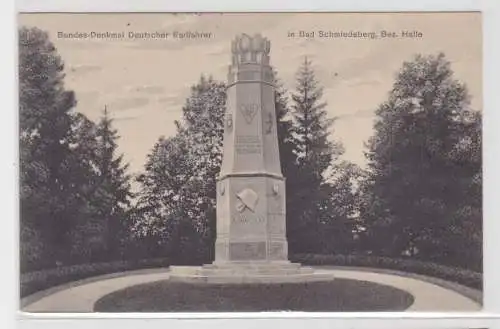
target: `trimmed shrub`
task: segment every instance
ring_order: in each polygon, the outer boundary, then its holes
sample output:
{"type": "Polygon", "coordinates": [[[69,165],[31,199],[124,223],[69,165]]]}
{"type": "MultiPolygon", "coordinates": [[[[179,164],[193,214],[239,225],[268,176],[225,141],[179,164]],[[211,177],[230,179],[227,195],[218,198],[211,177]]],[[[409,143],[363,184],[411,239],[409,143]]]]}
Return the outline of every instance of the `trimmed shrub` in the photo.
{"type": "Polygon", "coordinates": [[[120,261],[104,263],[83,264],[49,269],[26,273],[21,274],[20,279],[20,296],[24,297],[39,291],[63,284],[70,282],[84,279],[100,275],[115,273],[126,271],[150,268],[168,267],[170,264],[167,259],[161,258],[159,259],[152,259],[129,261],[120,261]]]}
{"type": "Polygon", "coordinates": [[[385,257],[366,255],[332,255],[310,254],[297,254],[289,256],[291,261],[301,263],[307,265],[319,266],[324,265],[343,266],[364,267],[388,269],[429,276],[453,282],[476,289],[482,290],[483,282],[483,277],[482,273],[474,272],[469,270],[457,268],[411,259],[398,259],[385,257]]]}
{"type": "MultiPolygon", "coordinates": [[[[468,270],[450,267],[433,263],[410,259],[396,259],[392,258],[366,255],[333,255],[311,254],[296,254],[290,256],[290,261],[301,263],[305,265],[322,266],[328,265],[333,266],[344,266],[376,268],[395,270],[411,273],[424,275],[458,283],[472,288],[482,290],[483,274],[468,270]]],[[[61,267],[21,274],[20,281],[20,296],[24,297],[39,291],[63,284],[96,276],[101,275],[141,269],[167,267],[171,264],[167,258],[141,260],[86,264],[61,267]]]]}

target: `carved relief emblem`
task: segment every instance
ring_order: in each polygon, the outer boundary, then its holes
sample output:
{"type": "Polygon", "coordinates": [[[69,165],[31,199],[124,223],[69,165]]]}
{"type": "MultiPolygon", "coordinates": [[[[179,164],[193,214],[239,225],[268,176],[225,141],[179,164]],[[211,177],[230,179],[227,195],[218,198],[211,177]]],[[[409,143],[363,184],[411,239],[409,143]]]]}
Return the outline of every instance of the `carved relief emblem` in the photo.
{"type": "Polygon", "coordinates": [[[226,119],[226,128],[228,132],[231,132],[233,127],[233,121],[232,116],[231,114],[227,114],[226,119]]]}
{"type": "Polygon", "coordinates": [[[237,211],[241,213],[242,212],[246,209],[248,209],[253,212],[255,212],[255,209],[258,202],[258,195],[256,192],[249,188],[245,188],[236,194],[238,201],[236,205],[236,207],[237,211]]]}
{"type": "Polygon", "coordinates": [[[240,105],[240,110],[243,115],[244,118],[248,125],[249,124],[253,121],[253,120],[256,114],[259,109],[259,105],[254,103],[252,104],[244,104],[240,105]]]}
{"type": "Polygon", "coordinates": [[[279,193],[279,186],[278,184],[274,184],[272,190],[273,190],[273,194],[276,195],[280,194],[279,193]]]}
{"type": "Polygon", "coordinates": [[[270,134],[272,132],[273,124],[273,117],[271,113],[272,112],[267,112],[267,119],[265,123],[266,125],[266,134],[270,134]]]}

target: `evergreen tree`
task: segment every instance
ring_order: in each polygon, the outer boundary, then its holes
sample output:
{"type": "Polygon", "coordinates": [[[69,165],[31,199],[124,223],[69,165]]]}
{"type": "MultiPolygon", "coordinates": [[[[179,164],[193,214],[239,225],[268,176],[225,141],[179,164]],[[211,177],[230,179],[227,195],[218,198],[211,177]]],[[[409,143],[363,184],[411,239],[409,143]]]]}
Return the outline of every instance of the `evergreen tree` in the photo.
{"type": "Polygon", "coordinates": [[[103,241],[105,241],[105,252],[104,256],[110,257],[114,256],[116,257],[121,256],[122,243],[126,237],[127,225],[127,212],[130,205],[131,192],[130,177],[127,173],[129,165],[124,163],[123,155],[117,155],[117,141],[119,138],[117,130],[112,127],[112,119],[110,118],[106,106],[103,115],[96,127],[95,135],[96,141],[95,153],[93,159],[94,164],[93,168],[96,179],[95,183],[94,196],[97,219],[100,223],[102,228],[101,232],[103,241]]]}
{"type": "Polygon", "coordinates": [[[339,144],[335,144],[329,140],[330,133],[334,120],[328,117],[326,109],[327,103],[322,101],[323,90],[315,76],[311,61],[306,58],[297,73],[296,88],[296,92],[292,94],[292,113],[294,121],[294,130],[296,141],[295,152],[298,158],[298,163],[303,177],[317,186],[323,181],[323,174],[330,166],[333,160],[344,152],[339,144]]]}
{"type": "Polygon", "coordinates": [[[297,158],[297,168],[296,179],[293,185],[291,192],[287,197],[293,199],[288,212],[287,233],[291,252],[316,252],[325,249],[323,240],[317,238],[323,235],[323,225],[319,224],[334,215],[331,208],[324,205],[331,201],[332,187],[326,183],[325,175],[327,171],[343,152],[342,146],[330,140],[330,133],[334,120],[328,117],[326,109],[326,103],[322,101],[323,91],[316,78],[311,62],[306,58],[297,73],[296,90],[292,95],[292,103],[291,110],[294,126],[293,130],[295,147],[294,152],[297,158]]]}
{"type": "MultiPolygon", "coordinates": [[[[469,98],[465,85],[454,79],[449,62],[441,54],[437,56],[416,56],[413,61],[404,63],[389,95],[389,99],[378,108],[374,135],[368,143],[369,177],[364,183],[365,194],[362,215],[366,222],[373,249],[381,253],[398,256],[405,254],[437,261],[458,261],[463,249],[456,238],[452,238],[462,225],[473,217],[476,225],[480,220],[480,214],[471,214],[472,208],[480,209],[477,204],[470,206],[470,199],[477,201],[477,188],[480,184],[480,127],[478,118],[469,107],[469,98]],[[468,215],[457,216],[459,211],[468,215]],[[472,158],[464,154],[476,154],[472,158]]],[[[459,235],[464,239],[469,240],[467,236],[459,235]]]]}

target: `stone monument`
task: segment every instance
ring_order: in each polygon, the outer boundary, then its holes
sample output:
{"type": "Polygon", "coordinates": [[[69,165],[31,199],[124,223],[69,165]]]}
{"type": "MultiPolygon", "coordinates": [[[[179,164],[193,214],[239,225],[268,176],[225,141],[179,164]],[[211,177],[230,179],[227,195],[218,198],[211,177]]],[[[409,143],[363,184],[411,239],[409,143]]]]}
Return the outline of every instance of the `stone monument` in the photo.
{"type": "Polygon", "coordinates": [[[287,261],[287,245],[285,233],[285,181],[281,172],[276,125],[273,71],[269,64],[270,42],[259,35],[252,37],[244,34],[232,42],[232,64],[229,68],[224,136],[223,159],[217,189],[217,225],[216,256],[215,263],[224,263],[234,261],[287,261]]]}
{"type": "Polygon", "coordinates": [[[269,57],[270,49],[270,41],[258,34],[253,37],[242,33],[232,43],[232,63],[229,67],[226,110],[224,125],[223,158],[221,169],[217,182],[217,236],[215,246],[215,263],[197,267],[171,266],[170,279],[180,281],[195,281],[229,283],[262,282],[286,282],[328,280],[334,279],[329,275],[315,273],[312,268],[302,267],[298,264],[289,262],[287,253],[285,199],[285,179],[281,172],[280,160],[276,125],[274,77],[269,57]]]}

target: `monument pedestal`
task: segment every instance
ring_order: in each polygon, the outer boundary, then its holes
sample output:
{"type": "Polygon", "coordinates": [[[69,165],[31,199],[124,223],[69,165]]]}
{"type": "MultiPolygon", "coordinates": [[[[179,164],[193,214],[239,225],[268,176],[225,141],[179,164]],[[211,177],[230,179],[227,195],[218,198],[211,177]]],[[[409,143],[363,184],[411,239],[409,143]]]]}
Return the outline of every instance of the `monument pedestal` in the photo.
{"type": "Polygon", "coordinates": [[[216,263],[221,264],[231,262],[250,261],[254,262],[287,261],[287,252],[288,248],[286,236],[285,199],[284,177],[255,173],[253,174],[231,174],[219,178],[217,188],[217,239],[215,245],[215,255],[216,263]]]}
{"type": "Polygon", "coordinates": [[[311,268],[288,262],[288,248],[286,236],[286,211],[285,180],[281,171],[276,120],[274,78],[273,71],[269,63],[270,42],[259,35],[252,37],[244,34],[232,42],[232,63],[229,67],[226,110],[224,123],[223,154],[220,174],[217,180],[216,227],[215,260],[213,264],[197,267],[175,266],[171,267],[170,279],[174,281],[215,283],[275,283],[332,280],[333,276],[315,273],[311,268]]]}

